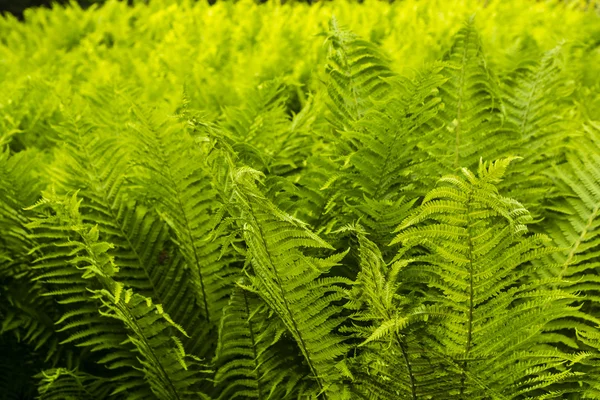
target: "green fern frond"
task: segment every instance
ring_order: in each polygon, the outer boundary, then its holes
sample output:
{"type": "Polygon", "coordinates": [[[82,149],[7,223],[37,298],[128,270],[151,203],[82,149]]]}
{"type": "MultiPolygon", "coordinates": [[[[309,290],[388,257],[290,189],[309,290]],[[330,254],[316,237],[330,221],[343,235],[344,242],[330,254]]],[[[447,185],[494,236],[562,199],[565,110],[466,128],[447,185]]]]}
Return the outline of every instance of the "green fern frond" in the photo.
{"type": "Polygon", "coordinates": [[[443,70],[447,80],[440,88],[440,96],[445,106],[439,115],[445,124],[445,130],[436,135],[434,144],[430,144],[426,147],[441,167],[450,171],[462,166],[475,168],[480,157],[487,159],[495,159],[508,155],[511,144],[517,136],[509,126],[505,126],[503,106],[497,93],[495,78],[487,68],[480,37],[474,25],[474,19],[470,18],[454,37],[454,42],[444,59],[448,66],[443,70]]]}
{"type": "Polygon", "coordinates": [[[515,398],[525,394],[537,396],[552,390],[552,383],[569,370],[562,367],[567,357],[558,349],[546,346],[548,339],[544,334],[544,326],[555,320],[577,312],[570,305],[577,297],[564,291],[549,288],[553,280],[530,279],[536,276],[536,262],[557,250],[546,245],[548,238],[538,235],[527,235],[527,224],[532,217],[517,201],[501,196],[494,186],[502,180],[511,158],[490,163],[481,163],[477,175],[463,168],[464,177],[446,176],[425,198],[422,205],[398,227],[398,234],[393,242],[403,244],[402,254],[415,260],[402,274],[400,278],[415,283],[415,289],[429,287],[422,301],[443,310],[445,318],[429,327],[437,345],[433,345],[436,352],[451,357],[463,370],[462,377],[456,384],[457,396],[480,397],[490,390],[508,398],[515,398]],[[466,372],[478,378],[484,386],[471,380],[466,372]]]}
{"type": "Polygon", "coordinates": [[[400,295],[401,285],[397,277],[410,261],[399,260],[387,265],[378,246],[367,238],[359,226],[357,230],[359,246],[360,270],[352,289],[347,307],[356,311],[352,317],[355,322],[352,328],[347,328],[358,339],[362,340],[357,349],[360,355],[352,360],[354,380],[353,387],[363,398],[372,398],[383,399],[391,397],[415,399],[439,396],[444,389],[443,384],[447,378],[444,366],[432,355],[428,355],[417,330],[410,326],[422,319],[426,312],[407,297],[400,295]]]}
{"type": "Polygon", "coordinates": [[[126,171],[131,169],[131,145],[119,145],[115,137],[109,136],[103,130],[86,119],[78,120],[72,118],[56,129],[63,140],[53,167],[55,187],[66,193],[78,190],[78,196],[81,200],[81,212],[83,220],[97,225],[102,235],[115,246],[110,251],[120,269],[116,278],[143,295],[151,297],[162,304],[170,315],[189,331],[191,337],[185,341],[187,351],[193,354],[202,354],[202,337],[206,328],[197,322],[202,315],[201,308],[195,304],[195,288],[188,283],[191,278],[181,254],[171,241],[171,232],[152,210],[133,198],[126,171]]]}
{"type": "Polygon", "coordinates": [[[600,214],[600,153],[598,149],[600,129],[591,122],[586,127],[587,138],[581,140],[578,148],[568,155],[565,163],[555,166],[549,174],[554,180],[559,194],[549,206],[549,221],[544,224],[557,244],[565,250],[553,255],[553,261],[557,264],[553,274],[562,278],[564,290],[581,295],[581,313],[556,324],[556,330],[571,332],[574,341],[589,353],[589,356],[580,359],[574,364],[587,374],[582,380],[588,385],[585,398],[598,398],[599,394],[597,380],[600,373],[600,352],[598,327],[600,323],[598,316],[600,301],[600,281],[597,276],[600,265],[597,260],[599,253],[600,238],[597,232],[600,214]]]}
{"type": "MultiPolygon", "coordinates": [[[[140,367],[130,366],[135,369],[140,368],[144,375],[144,380],[150,385],[152,392],[157,399],[165,400],[196,399],[209,399],[196,388],[201,381],[200,372],[195,364],[199,361],[186,355],[180,336],[186,336],[186,332],[167,315],[160,304],[152,304],[152,299],[135,294],[131,289],[122,291],[117,284],[113,293],[105,289],[93,292],[94,296],[102,302],[102,306],[99,310],[100,315],[120,321],[127,330],[128,341],[134,345],[137,350],[140,367]]],[[[117,391],[124,389],[120,387],[117,391]]]]}
{"type": "Polygon", "coordinates": [[[335,332],[344,319],[341,315],[341,306],[337,305],[343,298],[342,284],[347,281],[339,277],[325,277],[324,275],[330,268],[339,263],[345,254],[337,254],[324,259],[306,254],[322,249],[332,249],[330,245],[306,228],[302,222],[278,210],[260,193],[255,184],[256,172],[243,167],[235,175],[236,188],[235,192],[243,223],[245,241],[248,247],[248,256],[253,268],[252,284],[270,308],[278,315],[297,344],[306,362],[318,389],[324,396],[339,389],[340,381],[340,372],[336,368],[337,363],[347,350],[342,337],[335,332]],[[307,249],[304,253],[301,248],[307,249]]]}
{"type": "Polygon", "coordinates": [[[514,153],[523,157],[523,161],[517,164],[503,186],[512,197],[519,198],[535,214],[542,214],[544,201],[553,195],[554,188],[552,182],[544,172],[554,163],[563,162],[565,143],[571,141],[576,134],[566,133],[577,130],[570,126],[565,115],[570,108],[565,100],[572,88],[572,84],[568,83],[563,70],[564,46],[560,45],[544,54],[539,61],[527,63],[519,68],[503,82],[507,120],[514,126],[519,138],[514,145],[514,153]]]}
{"type": "Polygon", "coordinates": [[[212,326],[218,323],[222,309],[227,302],[227,297],[238,272],[230,255],[222,253],[225,237],[213,235],[223,216],[224,208],[213,181],[209,161],[209,156],[204,149],[198,146],[180,124],[157,112],[152,114],[136,105],[131,106],[139,122],[131,125],[136,136],[132,138],[137,145],[136,153],[135,184],[146,196],[146,201],[152,202],[156,207],[161,217],[174,232],[176,245],[183,256],[195,289],[197,301],[201,306],[203,316],[212,326]]]}
{"type": "Polygon", "coordinates": [[[220,328],[219,344],[216,355],[216,360],[218,367],[215,379],[223,388],[220,392],[220,399],[248,398],[259,399],[285,399],[294,393],[297,398],[304,391],[300,384],[307,372],[297,368],[303,363],[291,354],[286,355],[285,346],[281,344],[285,327],[269,316],[266,306],[257,295],[242,287],[234,287],[229,303],[224,312],[220,328]]]}
{"type": "Polygon", "coordinates": [[[0,314],[2,318],[0,333],[5,334],[10,332],[20,341],[30,344],[35,352],[43,348],[47,362],[51,357],[54,363],[60,355],[58,340],[53,323],[57,313],[52,300],[44,297],[44,289],[35,281],[35,272],[30,268],[34,257],[27,253],[36,244],[26,226],[29,218],[23,209],[36,201],[44,181],[39,175],[41,153],[31,150],[13,154],[7,149],[0,152],[0,223],[2,234],[0,240],[0,314]]]}
{"type": "Polygon", "coordinates": [[[275,80],[263,83],[247,94],[248,101],[243,106],[226,108],[224,112],[224,120],[221,125],[225,131],[229,133],[233,141],[232,148],[243,162],[256,167],[269,169],[274,164],[278,163],[281,151],[277,151],[273,145],[275,143],[285,144],[293,134],[289,130],[290,122],[285,112],[284,104],[286,100],[283,87],[279,81],[275,80]]]}
{"type": "Polygon", "coordinates": [[[422,137],[433,131],[439,130],[440,124],[434,119],[440,108],[439,88],[446,80],[440,73],[443,67],[436,65],[419,74],[414,80],[397,78],[389,81],[392,92],[387,99],[372,107],[355,126],[355,130],[342,133],[340,140],[348,143],[342,147],[359,149],[348,156],[347,165],[341,166],[341,195],[355,218],[360,220],[378,244],[387,244],[393,238],[389,234],[402,220],[416,199],[433,181],[423,163],[427,158],[427,154],[420,151],[418,143],[422,137]]]}
{"type": "Polygon", "coordinates": [[[40,400],[92,400],[109,397],[111,387],[105,379],[82,372],[60,368],[57,368],[49,370],[43,371],[37,376],[40,380],[38,388],[40,400]]]}
{"type": "MultiPolygon", "coordinates": [[[[132,289],[114,279],[119,269],[108,252],[114,245],[99,240],[100,234],[98,226],[91,227],[84,222],[79,209],[81,202],[75,195],[66,198],[50,193],[39,204],[32,208],[48,214],[32,221],[29,225],[36,229],[56,230],[68,233],[67,242],[55,244],[59,248],[67,248],[66,252],[47,253],[40,261],[67,259],[67,263],[39,276],[47,283],[64,286],[51,293],[64,303],[78,305],[56,322],[63,325],[61,329],[73,332],[64,343],[77,342],[79,346],[89,347],[101,357],[95,361],[106,366],[115,373],[111,378],[112,394],[128,391],[130,398],[147,398],[151,392],[159,399],[183,399],[203,395],[190,387],[202,381],[198,379],[199,370],[188,370],[186,353],[179,337],[188,335],[164,311],[161,304],[153,305],[151,299],[134,293],[132,289]]],[[[48,265],[41,264],[48,270],[48,265]]]]}
{"type": "Polygon", "coordinates": [[[45,179],[40,177],[41,159],[44,155],[34,150],[29,150],[13,154],[7,149],[0,149],[0,223],[4,232],[0,243],[2,247],[8,253],[4,256],[13,259],[18,258],[21,253],[26,253],[30,243],[27,232],[24,228],[27,218],[21,209],[32,204],[39,198],[39,193],[45,183],[45,179]]]}
{"type": "Polygon", "coordinates": [[[329,53],[326,71],[328,75],[327,90],[330,99],[329,106],[333,126],[339,130],[352,129],[353,123],[361,119],[370,108],[375,100],[383,99],[390,87],[385,79],[394,75],[388,65],[388,61],[379,48],[368,41],[360,38],[352,32],[342,29],[338,24],[337,20],[334,16],[330,22],[330,29],[328,37],[329,45],[329,53]]]}

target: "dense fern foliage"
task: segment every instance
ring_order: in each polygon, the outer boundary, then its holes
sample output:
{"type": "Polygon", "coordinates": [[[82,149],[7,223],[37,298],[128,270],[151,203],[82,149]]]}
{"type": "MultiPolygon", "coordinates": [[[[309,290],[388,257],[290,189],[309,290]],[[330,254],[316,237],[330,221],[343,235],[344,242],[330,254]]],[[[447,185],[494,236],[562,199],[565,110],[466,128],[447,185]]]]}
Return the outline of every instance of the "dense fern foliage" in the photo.
{"type": "Polygon", "coordinates": [[[114,0],[82,11],[77,5],[28,11],[23,22],[4,15],[0,24],[0,399],[71,399],[272,399],[382,400],[395,399],[600,399],[600,17],[586,2],[442,0],[352,3],[279,4],[149,0],[128,4],[114,0]]]}

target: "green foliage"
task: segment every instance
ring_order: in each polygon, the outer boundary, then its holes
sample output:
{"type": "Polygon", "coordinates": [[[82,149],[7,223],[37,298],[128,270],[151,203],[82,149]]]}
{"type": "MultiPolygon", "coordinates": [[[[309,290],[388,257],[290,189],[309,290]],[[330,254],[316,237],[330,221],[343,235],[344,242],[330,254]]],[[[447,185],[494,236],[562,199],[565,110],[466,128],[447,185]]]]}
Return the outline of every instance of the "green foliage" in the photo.
{"type": "Polygon", "coordinates": [[[599,273],[600,155],[598,15],[571,2],[539,2],[408,0],[393,3],[266,4],[153,0],[131,5],[115,0],[84,10],[74,5],[27,12],[23,22],[0,16],[0,368],[0,397],[10,399],[281,399],[376,400],[399,399],[600,399],[600,286],[599,273]]]}

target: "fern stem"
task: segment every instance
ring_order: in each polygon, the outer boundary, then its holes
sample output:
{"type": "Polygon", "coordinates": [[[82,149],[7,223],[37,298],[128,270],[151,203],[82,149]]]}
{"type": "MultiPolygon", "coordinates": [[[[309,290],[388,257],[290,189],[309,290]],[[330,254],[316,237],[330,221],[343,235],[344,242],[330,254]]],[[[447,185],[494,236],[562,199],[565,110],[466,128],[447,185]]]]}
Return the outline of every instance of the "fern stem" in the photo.
{"type": "MultiPolygon", "coordinates": [[[[248,202],[249,208],[251,213],[251,217],[258,229],[260,234],[259,238],[263,245],[271,266],[272,266],[277,285],[282,297],[283,305],[291,320],[294,332],[297,337],[302,350],[312,374],[315,378],[321,392],[323,391],[323,386],[320,378],[310,356],[310,353],[307,348],[303,337],[298,327],[294,314],[289,306],[286,294],[284,290],[280,275],[276,268],[270,251],[265,240],[264,239],[266,236],[261,226],[258,222],[251,202],[248,202]]],[[[327,398],[326,394],[324,398],[327,398]]]]}
{"type": "Polygon", "coordinates": [[[407,371],[409,376],[411,391],[412,399],[417,400],[416,386],[415,379],[409,359],[407,349],[404,343],[401,339],[398,333],[396,331],[395,335],[402,354],[404,360],[406,365],[407,371]]]}
{"type": "Polygon", "coordinates": [[[469,269],[469,290],[468,309],[467,342],[465,348],[463,367],[464,371],[461,380],[461,388],[460,390],[461,398],[464,394],[468,361],[467,360],[471,347],[472,342],[473,316],[473,302],[474,298],[473,277],[473,248],[471,228],[471,208],[472,196],[470,192],[467,201],[467,230],[469,237],[468,249],[469,269]]]}
{"type": "Polygon", "coordinates": [[[248,317],[248,326],[250,338],[252,344],[253,358],[256,374],[258,397],[259,400],[263,400],[263,393],[262,386],[260,378],[260,365],[258,361],[258,355],[256,347],[256,343],[255,338],[249,305],[247,295],[245,291],[243,291],[244,303],[246,313],[248,317]]]}
{"type": "Polygon", "coordinates": [[[596,205],[591,214],[586,222],[586,225],[582,231],[579,237],[573,245],[564,264],[559,277],[562,278],[568,268],[574,257],[576,252],[586,236],[594,221],[598,216],[600,209],[600,204],[596,205]]]}

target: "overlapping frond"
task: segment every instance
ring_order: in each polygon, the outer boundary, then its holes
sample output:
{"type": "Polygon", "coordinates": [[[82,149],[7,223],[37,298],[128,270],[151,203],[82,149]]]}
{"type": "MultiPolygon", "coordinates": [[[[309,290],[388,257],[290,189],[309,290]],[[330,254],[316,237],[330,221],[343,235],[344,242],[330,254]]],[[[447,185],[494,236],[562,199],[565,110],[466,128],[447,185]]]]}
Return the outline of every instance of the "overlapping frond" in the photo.
{"type": "Polygon", "coordinates": [[[394,75],[388,65],[387,59],[376,45],[339,26],[337,19],[333,17],[330,22],[330,30],[328,35],[329,47],[328,61],[326,71],[328,75],[327,90],[330,99],[329,108],[332,115],[331,122],[337,130],[352,129],[353,123],[361,119],[371,107],[374,101],[383,98],[389,89],[389,85],[385,79],[394,75]]]}
{"type": "Polygon", "coordinates": [[[552,394],[552,383],[570,376],[569,370],[563,367],[567,357],[554,348],[544,345],[548,340],[543,333],[544,325],[577,311],[568,305],[577,297],[567,292],[551,288],[552,280],[528,279],[536,275],[533,260],[539,260],[556,250],[546,245],[548,239],[540,235],[527,235],[527,224],[531,217],[518,201],[501,196],[494,185],[500,182],[511,159],[504,159],[491,163],[481,163],[477,175],[463,168],[464,177],[446,176],[425,198],[422,205],[400,225],[394,242],[403,243],[402,253],[415,261],[401,273],[401,278],[416,284],[415,288],[429,289],[424,293],[424,302],[438,308],[444,316],[440,323],[433,322],[428,328],[438,344],[434,353],[446,354],[462,367],[462,376],[449,391],[449,396],[468,397],[495,396],[499,398],[516,398],[525,395],[537,398],[560,397],[552,394]]]}
{"type": "Polygon", "coordinates": [[[247,96],[248,100],[242,107],[232,107],[225,109],[224,121],[221,125],[230,135],[233,141],[232,146],[242,161],[257,168],[268,168],[273,164],[277,163],[281,150],[277,151],[273,144],[278,143],[284,145],[286,141],[292,134],[288,129],[290,122],[286,114],[284,106],[286,99],[283,93],[283,87],[279,81],[270,81],[262,84],[254,90],[249,91],[247,96]]]}
{"type": "Polygon", "coordinates": [[[515,132],[504,123],[504,114],[495,79],[487,67],[480,38],[474,23],[474,18],[470,18],[454,37],[453,45],[444,58],[447,65],[442,72],[447,79],[440,89],[440,96],[445,106],[439,115],[445,124],[445,129],[429,139],[426,147],[433,157],[432,162],[440,162],[440,168],[449,171],[465,166],[475,168],[480,157],[487,159],[495,159],[507,155],[512,142],[516,136],[515,132]]]}
{"type": "Polygon", "coordinates": [[[111,388],[106,379],[79,371],[62,368],[57,368],[41,372],[38,376],[40,383],[38,388],[40,400],[92,400],[109,397],[111,388]]]}
{"type": "Polygon", "coordinates": [[[485,400],[600,399],[600,299],[598,218],[600,214],[599,39],[600,21],[593,12],[581,13],[575,1],[521,2],[477,1],[322,2],[316,5],[220,1],[208,8],[202,2],[161,0],[126,2],[111,0],[98,7],[59,6],[28,12],[23,21],[0,15],[0,399],[103,399],[126,400],[252,400],[485,400]]]}
{"type": "Polygon", "coordinates": [[[214,326],[218,323],[223,306],[227,303],[227,297],[237,273],[229,254],[223,254],[224,237],[217,235],[213,235],[223,215],[224,210],[222,201],[211,177],[209,150],[198,145],[183,128],[182,124],[172,120],[158,112],[152,114],[133,104],[132,109],[139,121],[132,125],[135,135],[136,185],[146,197],[146,201],[156,206],[161,217],[169,226],[175,235],[174,241],[184,258],[191,282],[194,286],[196,299],[201,308],[204,319],[214,326]]]}
{"type": "Polygon", "coordinates": [[[110,252],[119,268],[117,278],[140,294],[151,297],[160,303],[189,333],[190,339],[185,340],[186,350],[194,354],[202,354],[201,336],[207,327],[199,323],[203,311],[196,303],[195,288],[188,283],[191,278],[179,249],[172,242],[169,227],[149,208],[133,195],[125,172],[131,169],[131,146],[118,143],[115,136],[110,135],[98,126],[85,120],[72,119],[57,129],[63,140],[61,148],[57,150],[57,160],[53,166],[55,188],[64,194],[78,189],[78,197],[82,200],[81,213],[84,220],[96,224],[104,237],[114,245],[110,252]]]}
{"type": "Polygon", "coordinates": [[[180,337],[186,335],[182,328],[173,322],[160,304],[153,305],[152,299],[137,294],[115,278],[119,269],[109,251],[114,245],[99,240],[99,227],[87,225],[82,218],[79,209],[80,202],[75,195],[66,198],[50,193],[34,207],[41,214],[28,225],[39,232],[37,236],[62,240],[43,247],[44,254],[39,261],[45,272],[39,276],[50,289],[50,295],[55,296],[60,303],[70,305],[71,309],[56,323],[61,326],[61,331],[71,332],[64,343],[75,342],[79,346],[89,347],[97,356],[96,363],[105,365],[112,373],[106,383],[111,387],[111,394],[126,393],[129,399],[142,399],[151,396],[161,399],[181,399],[202,396],[197,390],[192,391],[191,386],[200,384],[197,370],[188,369],[185,352],[180,337]]]}
{"type": "Polygon", "coordinates": [[[436,65],[418,74],[415,79],[396,78],[390,81],[391,92],[388,99],[372,107],[354,127],[353,131],[344,132],[339,141],[347,141],[346,148],[357,148],[348,158],[340,173],[341,185],[340,192],[344,202],[350,205],[351,215],[365,226],[378,244],[387,244],[393,237],[389,234],[404,218],[419,194],[434,182],[426,165],[427,153],[420,151],[419,142],[423,137],[439,130],[441,124],[435,119],[440,108],[439,87],[446,80],[440,73],[443,67],[436,65]]]}
{"type": "Polygon", "coordinates": [[[532,213],[541,214],[544,200],[551,197],[554,190],[552,183],[544,172],[554,163],[562,161],[565,146],[570,140],[569,136],[573,136],[574,127],[569,124],[564,116],[568,109],[564,99],[572,89],[563,70],[564,46],[560,45],[544,54],[538,61],[524,63],[505,79],[503,83],[507,120],[511,122],[519,136],[514,145],[514,154],[521,156],[523,160],[517,164],[502,186],[513,197],[520,199],[532,213]]]}
{"type": "Polygon", "coordinates": [[[355,311],[352,317],[354,321],[352,328],[348,329],[359,342],[356,349],[358,356],[351,361],[354,380],[353,388],[362,399],[385,399],[394,397],[404,399],[435,398],[444,394],[444,381],[448,378],[446,368],[435,355],[428,352],[418,330],[413,325],[424,318],[426,311],[416,302],[409,297],[400,295],[402,283],[398,279],[399,272],[409,264],[410,260],[402,260],[386,263],[378,246],[367,238],[362,228],[358,227],[360,270],[352,289],[347,307],[355,311]]]}
{"type": "Polygon", "coordinates": [[[345,253],[335,254],[327,258],[310,255],[311,251],[332,249],[329,245],[312,232],[300,221],[278,210],[260,193],[255,184],[256,172],[243,167],[236,172],[235,181],[237,186],[235,191],[243,225],[245,241],[248,247],[248,256],[254,275],[251,279],[253,287],[270,308],[278,315],[297,344],[310,370],[310,379],[314,380],[320,392],[327,398],[327,393],[340,391],[341,372],[335,366],[346,350],[343,337],[335,332],[345,318],[341,314],[340,301],[343,297],[343,278],[325,276],[329,269],[340,262],[345,253]]]}
{"type": "Polygon", "coordinates": [[[30,244],[30,240],[24,227],[27,219],[23,212],[22,208],[32,204],[38,199],[40,191],[43,187],[45,178],[40,177],[41,160],[42,154],[34,150],[23,151],[12,155],[8,147],[0,150],[0,222],[3,234],[0,243],[0,263],[13,262],[25,252],[30,244]]]}
{"type": "Polygon", "coordinates": [[[28,218],[23,208],[35,202],[45,181],[39,175],[41,153],[32,149],[12,155],[8,149],[0,152],[0,315],[1,319],[0,332],[4,334],[14,334],[18,340],[31,345],[33,351],[40,351],[41,360],[56,360],[60,352],[58,344],[59,340],[54,329],[53,320],[58,314],[51,299],[44,297],[44,289],[35,281],[36,275],[30,266],[34,258],[28,251],[34,246],[35,242],[26,226],[28,218]]]}
{"type": "Polygon", "coordinates": [[[598,327],[600,323],[598,312],[600,305],[600,281],[598,277],[600,242],[597,229],[600,222],[600,154],[598,147],[600,130],[593,122],[586,126],[587,137],[580,142],[580,146],[566,157],[566,162],[555,166],[549,174],[554,180],[559,195],[555,197],[548,207],[549,219],[544,225],[554,240],[564,250],[552,255],[557,267],[551,273],[562,278],[564,290],[581,295],[581,315],[556,323],[556,330],[570,331],[575,341],[582,343],[586,356],[578,359],[577,365],[587,372],[583,380],[589,385],[585,398],[600,398],[600,391],[596,382],[600,374],[600,351],[598,327]]]}
{"type": "Polygon", "coordinates": [[[277,317],[272,315],[264,302],[255,294],[238,285],[233,290],[229,303],[224,312],[220,327],[219,344],[216,355],[217,371],[215,381],[223,388],[220,392],[220,399],[248,398],[261,400],[299,397],[303,394],[302,381],[307,372],[303,370],[301,361],[289,351],[282,337],[285,331],[284,325],[278,322],[277,317]]]}

